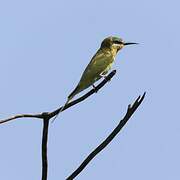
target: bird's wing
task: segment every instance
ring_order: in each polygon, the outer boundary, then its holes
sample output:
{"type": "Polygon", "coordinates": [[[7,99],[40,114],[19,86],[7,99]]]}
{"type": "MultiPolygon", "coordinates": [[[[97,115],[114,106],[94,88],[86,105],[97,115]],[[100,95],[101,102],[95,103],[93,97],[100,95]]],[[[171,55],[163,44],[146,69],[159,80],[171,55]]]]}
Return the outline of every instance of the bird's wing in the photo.
{"type": "Polygon", "coordinates": [[[96,81],[100,79],[100,74],[105,71],[108,65],[109,65],[109,61],[111,61],[112,57],[110,57],[110,55],[104,53],[103,50],[97,50],[99,51],[95,54],[83,73],[79,83],[79,86],[83,88],[82,89],[88,88],[90,86],[96,81]]]}
{"type": "Polygon", "coordinates": [[[100,75],[102,72],[106,70],[107,66],[111,63],[112,63],[113,59],[112,55],[110,53],[104,52],[104,51],[100,49],[93,57],[88,65],[85,70],[82,76],[83,77],[84,75],[89,73],[96,76],[100,75]]]}

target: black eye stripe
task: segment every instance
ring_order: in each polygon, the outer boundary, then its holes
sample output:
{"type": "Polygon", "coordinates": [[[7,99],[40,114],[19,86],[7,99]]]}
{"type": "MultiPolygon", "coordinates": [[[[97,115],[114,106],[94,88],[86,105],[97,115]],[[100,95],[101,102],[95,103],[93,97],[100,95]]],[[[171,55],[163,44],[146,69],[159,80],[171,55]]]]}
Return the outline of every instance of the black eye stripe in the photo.
{"type": "Polygon", "coordinates": [[[114,41],[115,44],[122,44],[122,42],[120,41],[114,41]]]}

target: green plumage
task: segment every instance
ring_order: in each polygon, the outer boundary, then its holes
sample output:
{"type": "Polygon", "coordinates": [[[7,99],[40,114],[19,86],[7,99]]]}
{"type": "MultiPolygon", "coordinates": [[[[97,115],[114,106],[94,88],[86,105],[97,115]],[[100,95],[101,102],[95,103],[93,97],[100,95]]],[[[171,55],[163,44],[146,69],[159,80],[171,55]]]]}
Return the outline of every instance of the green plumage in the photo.
{"type": "Polygon", "coordinates": [[[99,50],[97,52],[93,57],[83,73],[80,80],[78,84],[71,94],[68,97],[66,104],[76,95],[85,89],[91,86],[92,85],[102,77],[102,75],[103,75],[107,74],[109,70],[110,70],[115,59],[115,57],[118,51],[124,46],[123,43],[122,39],[121,39],[117,37],[109,37],[105,39],[104,39],[99,50]]]}
{"type": "Polygon", "coordinates": [[[103,76],[100,75],[104,75],[107,74],[107,73],[111,67],[114,60],[113,54],[108,50],[108,51],[104,49],[99,49],[98,51],[92,59],[88,65],[83,73],[81,78],[77,86],[74,91],[70,94],[68,98],[71,99],[77,94],[87,88],[94,84],[97,81],[103,76]]]}

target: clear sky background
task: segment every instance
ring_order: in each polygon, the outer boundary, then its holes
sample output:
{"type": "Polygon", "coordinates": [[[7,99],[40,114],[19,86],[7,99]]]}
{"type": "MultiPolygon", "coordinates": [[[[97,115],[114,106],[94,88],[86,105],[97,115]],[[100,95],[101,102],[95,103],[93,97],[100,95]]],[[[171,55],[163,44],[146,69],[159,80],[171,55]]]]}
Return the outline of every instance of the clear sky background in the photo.
{"type": "MultiPolygon", "coordinates": [[[[0,91],[0,119],[21,113],[32,113],[53,110],[64,103],[68,95],[76,85],[85,67],[99,47],[102,40],[106,37],[112,35],[121,36],[125,41],[140,42],[139,46],[129,46],[125,48],[118,54],[113,69],[117,69],[117,75],[103,89],[85,101],[69,109],[60,115],[54,123],[50,125],[48,149],[49,167],[48,180],[64,179],[73,172],[82,161],[115,127],[126,112],[127,105],[135,100],[142,92],[147,91],[145,100],[121,132],[105,150],[98,155],[76,179],[81,180],[104,179],[102,180],[119,179],[128,180],[132,179],[139,180],[154,180],[158,179],[169,180],[180,180],[180,142],[179,96],[180,89],[179,85],[180,69],[180,34],[180,13],[179,9],[180,5],[179,0],[156,0],[146,1],[141,0],[133,1],[108,0],[101,1],[93,0],[89,1],[79,0],[74,1],[62,0],[33,0],[29,1],[17,0],[0,1],[0,80],[1,84],[0,91]]],[[[36,180],[41,178],[41,145],[42,121],[35,119],[20,119],[0,126],[0,180],[36,180]]]]}

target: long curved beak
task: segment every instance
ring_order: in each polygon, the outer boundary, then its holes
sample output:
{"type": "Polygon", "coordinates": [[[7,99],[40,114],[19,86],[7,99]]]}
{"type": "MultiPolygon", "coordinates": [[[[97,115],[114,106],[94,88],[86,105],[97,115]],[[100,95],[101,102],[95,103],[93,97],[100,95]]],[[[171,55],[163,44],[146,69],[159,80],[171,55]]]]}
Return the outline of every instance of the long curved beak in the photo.
{"type": "Polygon", "coordinates": [[[127,45],[139,44],[139,43],[128,42],[123,44],[126,46],[127,45]]]}

